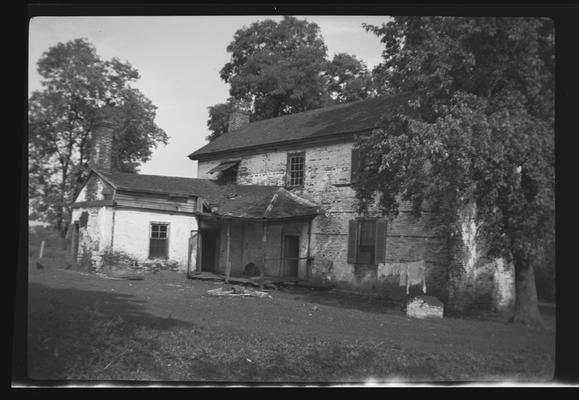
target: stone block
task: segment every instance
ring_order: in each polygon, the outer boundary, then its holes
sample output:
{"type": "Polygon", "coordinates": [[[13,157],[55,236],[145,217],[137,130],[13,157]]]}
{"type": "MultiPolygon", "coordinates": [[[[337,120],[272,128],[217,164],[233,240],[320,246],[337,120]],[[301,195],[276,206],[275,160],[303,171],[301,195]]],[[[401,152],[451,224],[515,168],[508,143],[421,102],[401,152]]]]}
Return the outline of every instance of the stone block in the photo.
{"type": "Polygon", "coordinates": [[[443,303],[439,301],[436,297],[432,296],[417,296],[408,302],[407,307],[407,316],[415,318],[443,318],[444,307],[443,303]]]}

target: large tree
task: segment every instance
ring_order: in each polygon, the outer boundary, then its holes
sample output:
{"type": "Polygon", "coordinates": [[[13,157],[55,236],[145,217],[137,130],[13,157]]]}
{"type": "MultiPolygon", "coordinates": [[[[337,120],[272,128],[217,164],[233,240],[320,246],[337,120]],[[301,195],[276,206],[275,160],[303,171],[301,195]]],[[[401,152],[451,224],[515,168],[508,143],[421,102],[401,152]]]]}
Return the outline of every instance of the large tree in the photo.
{"type": "Polygon", "coordinates": [[[355,56],[345,53],[339,53],[334,55],[333,59],[327,63],[325,74],[327,81],[327,89],[330,93],[330,97],[337,103],[344,103],[364,99],[372,95],[374,91],[372,78],[372,74],[368,69],[366,64],[355,56]]]}
{"type": "MultiPolygon", "coordinates": [[[[382,63],[378,69],[386,85],[385,93],[400,94],[404,100],[388,119],[388,128],[360,141],[366,160],[363,175],[356,187],[361,212],[366,211],[379,192],[378,202],[388,215],[396,215],[399,200],[411,200],[418,215],[427,204],[433,215],[433,224],[445,227],[453,254],[461,254],[461,249],[476,244],[472,237],[482,238],[484,255],[512,260],[515,270],[516,295],[514,321],[530,324],[540,323],[534,277],[535,264],[541,249],[553,240],[554,226],[554,32],[551,20],[524,18],[397,17],[386,25],[365,27],[380,37],[385,46],[382,63]]],[[[477,254],[471,251],[466,258],[451,261],[451,277],[473,267],[473,261],[477,254]]]]}
{"type": "Polygon", "coordinates": [[[231,59],[220,71],[221,78],[230,85],[230,93],[234,98],[253,103],[255,120],[270,118],[319,107],[327,103],[328,99],[322,74],[324,70],[327,49],[317,24],[291,17],[285,17],[279,23],[269,19],[256,22],[237,31],[227,50],[231,55],[231,59]]]}
{"type": "Polygon", "coordinates": [[[230,61],[220,70],[220,77],[230,85],[230,98],[226,102],[209,107],[208,129],[212,132],[208,139],[213,140],[226,131],[228,113],[236,102],[243,102],[249,104],[251,109],[251,121],[262,120],[318,108],[331,104],[362,99],[372,94],[370,74],[365,64],[354,56],[342,53],[336,55],[330,60],[327,55],[327,49],[318,25],[312,22],[291,17],[285,17],[279,22],[268,19],[256,22],[237,31],[227,49],[231,56],[230,61]]]}
{"type": "Polygon", "coordinates": [[[116,112],[113,152],[112,156],[114,169],[134,173],[140,164],[150,159],[152,150],[160,143],[167,143],[168,137],[154,122],[156,107],[137,89],[130,86],[139,78],[139,73],[130,64],[117,59],[103,60],[97,55],[95,47],[85,39],[77,39],[64,43],[59,43],[46,51],[38,62],[37,69],[42,79],[42,90],[33,92],[29,100],[29,195],[30,217],[51,223],[64,235],[66,231],[72,198],[85,180],[90,153],[90,135],[100,109],[106,105],[115,106],[116,112]]]}

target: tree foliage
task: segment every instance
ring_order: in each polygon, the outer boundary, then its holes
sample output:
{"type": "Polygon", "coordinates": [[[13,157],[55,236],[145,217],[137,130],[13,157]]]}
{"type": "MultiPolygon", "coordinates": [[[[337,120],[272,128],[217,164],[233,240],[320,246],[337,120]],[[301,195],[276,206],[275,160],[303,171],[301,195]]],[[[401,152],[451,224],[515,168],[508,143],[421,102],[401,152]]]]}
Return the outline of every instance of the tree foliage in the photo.
{"type": "Polygon", "coordinates": [[[228,99],[227,103],[221,103],[208,107],[209,114],[209,118],[207,122],[207,126],[211,132],[211,134],[205,138],[210,141],[211,141],[228,131],[228,127],[229,117],[230,113],[234,110],[234,104],[232,100],[228,99]]]}
{"type": "Polygon", "coordinates": [[[150,159],[152,149],[160,143],[167,143],[167,134],[154,123],[156,108],[138,89],[131,87],[131,83],[139,79],[139,73],[132,66],[117,59],[103,60],[97,55],[95,47],[85,39],[78,39],[65,43],[59,43],[46,51],[38,62],[37,69],[42,79],[42,90],[33,92],[29,100],[28,126],[29,130],[29,181],[30,217],[52,223],[64,234],[72,197],[78,191],[86,176],[90,152],[90,135],[99,110],[106,105],[116,106],[116,116],[112,159],[115,168],[122,171],[135,172],[140,164],[150,159]]]}
{"type": "Polygon", "coordinates": [[[336,103],[345,103],[366,98],[373,94],[373,85],[372,76],[364,62],[355,56],[344,53],[339,53],[334,55],[333,59],[327,65],[325,75],[328,81],[327,86],[330,96],[336,103]]]}
{"type": "Polygon", "coordinates": [[[554,238],[554,34],[552,23],[549,19],[502,18],[397,17],[391,22],[381,26],[367,25],[366,29],[377,34],[385,45],[382,64],[377,68],[384,82],[389,82],[385,92],[404,95],[407,99],[389,118],[387,131],[377,132],[360,143],[367,160],[365,170],[356,188],[362,213],[374,200],[376,190],[380,193],[379,204],[391,215],[396,215],[399,199],[412,201],[417,214],[426,200],[437,222],[447,227],[449,235],[458,235],[460,231],[459,211],[470,204],[476,205],[476,218],[489,247],[489,254],[510,258],[514,262],[517,278],[516,318],[524,322],[532,321],[537,315],[534,282],[529,282],[537,252],[554,238]]]}
{"type": "Polygon", "coordinates": [[[323,73],[327,50],[317,24],[291,17],[285,17],[280,23],[270,20],[258,21],[236,32],[233,40],[227,48],[231,55],[231,59],[220,72],[221,78],[230,85],[230,93],[232,97],[253,103],[255,111],[253,116],[255,120],[264,119],[320,107],[327,103],[328,99],[324,89],[324,80],[323,73]]]}
{"type": "Polygon", "coordinates": [[[279,23],[269,19],[256,22],[237,31],[227,49],[231,56],[230,61],[220,70],[220,77],[230,85],[230,99],[225,103],[209,107],[208,129],[212,132],[208,139],[212,140],[226,131],[226,114],[233,101],[241,101],[251,105],[251,121],[262,120],[318,108],[338,102],[346,102],[365,98],[372,94],[371,75],[365,64],[354,56],[342,53],[335,55],[332,60],[328,59],[326,46],[317,24],[292,17],[285,17],[279,23]]]}

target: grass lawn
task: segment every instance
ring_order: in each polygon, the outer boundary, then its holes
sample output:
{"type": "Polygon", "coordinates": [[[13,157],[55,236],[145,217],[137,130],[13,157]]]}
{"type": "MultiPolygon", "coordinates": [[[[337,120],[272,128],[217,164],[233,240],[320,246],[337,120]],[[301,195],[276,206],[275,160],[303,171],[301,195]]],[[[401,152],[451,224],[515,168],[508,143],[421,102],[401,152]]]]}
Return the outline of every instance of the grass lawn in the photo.
{"type": "Polygon", "coordinates": [[[219,287],[217,283],[187,280],[183,273],[167,272],[146,275],[144,280],[136,281],[106,278],[58,268],[36,269],[33,263],[29,271],[28,360],[29,376],[34,379],[187,381],[266,382],[346,382],[406,380],[415,381],[546,381],[553,376],[555,345],[554,315],[545,315],[547,331],[537,331],[496,320],[446,318],[438,320],[409,319],[399,310],[338,295],[304,289],[285,289],[271,292],[272,298],[214,297],[206,295],[208,290],[219,287]]]}

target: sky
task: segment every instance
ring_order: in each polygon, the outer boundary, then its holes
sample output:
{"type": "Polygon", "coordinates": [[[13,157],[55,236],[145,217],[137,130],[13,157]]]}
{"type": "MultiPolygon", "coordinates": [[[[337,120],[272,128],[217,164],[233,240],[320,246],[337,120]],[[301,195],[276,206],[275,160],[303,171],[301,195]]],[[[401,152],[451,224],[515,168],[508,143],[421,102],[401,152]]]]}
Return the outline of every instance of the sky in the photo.
{"type": "MultiPolygon", "coordinates": [[[[209,133],[206,124],[208,117],[207,107],[225,101],[229,96],[227,84],[220,79],[219,70],[229,61],[230,55],[225,49],[233,39],[234,32],[254,22],[266,19],[281,20],[282,16],[130,16],[126,17],[36,17],[31,19],[29,27],[29,94],[35,90],[41,90],[40,77],[36,70],[36,63],[45,51],[60,42],[65,42],[79,38],[85,38],[95,46],[99,57],[107,60],[116,57],[129,63],[139,71],[141,77],[133,86],[137,88],[158,107],[155,123],[169,135],[169,143],[154,150],[151,160],[141,166],[139,172],[145,174],[189,177],[196,177],[197,171],[196,162],[188,159],[187,155],[206,144],[205,138],[209,133]]],[[[365,61],[370,69],[379,63],[383,47],[378,37],[362,28],[362,22],[379,25],[388,21],[387,16],[298,16],[298,18],[317,23],[327,46],[329,57],[341,52],[352,54],[365,61]]]]}

